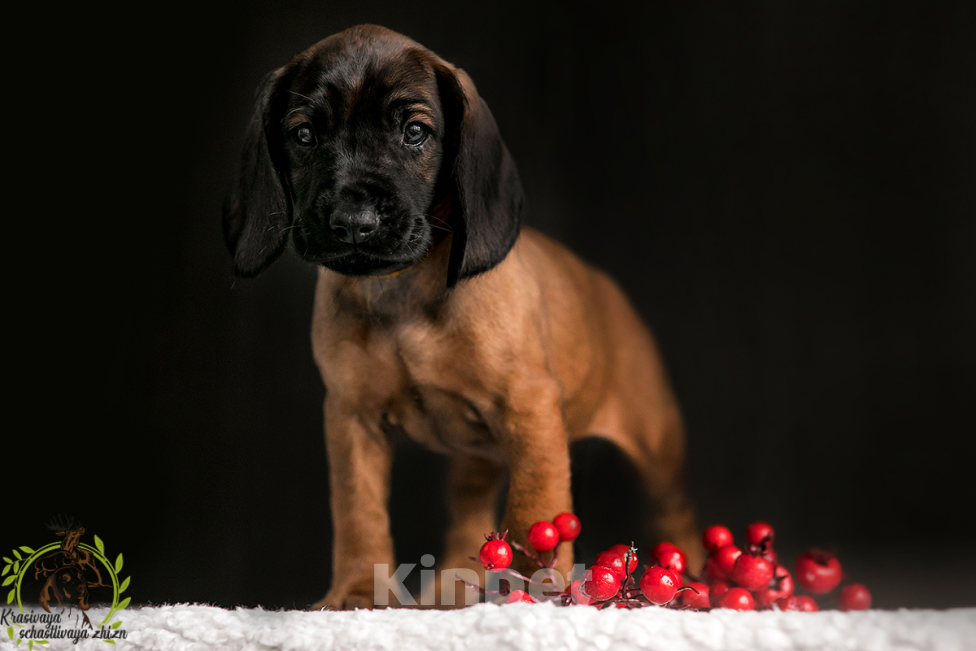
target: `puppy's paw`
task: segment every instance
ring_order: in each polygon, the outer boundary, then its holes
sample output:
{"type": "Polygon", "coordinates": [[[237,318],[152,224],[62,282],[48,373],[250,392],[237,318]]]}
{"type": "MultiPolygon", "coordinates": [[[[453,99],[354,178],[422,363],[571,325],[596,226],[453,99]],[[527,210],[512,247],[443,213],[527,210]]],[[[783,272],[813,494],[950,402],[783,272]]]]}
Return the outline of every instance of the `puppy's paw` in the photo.
{"type": "Polygon", "coordinates": [[[337,610],[372,609],[375,607],[387,607],[374,605],[374,593],[371,585],[369,591],[353,589],[347,590],[336,589],[330,590],[328,594],[321,600],[311,606],[309,610],[337,610]]]}

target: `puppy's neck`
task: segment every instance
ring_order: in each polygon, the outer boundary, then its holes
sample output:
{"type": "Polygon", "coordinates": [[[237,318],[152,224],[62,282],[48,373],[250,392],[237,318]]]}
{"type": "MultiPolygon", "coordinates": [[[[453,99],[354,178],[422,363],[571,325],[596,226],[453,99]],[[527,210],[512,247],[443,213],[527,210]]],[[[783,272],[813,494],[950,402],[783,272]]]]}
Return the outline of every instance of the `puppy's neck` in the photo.
{"type": "Polygon", "coordinates": [[[373,321],[394,322],[418,318],[436,318],[448,298],[447,273],[452,237],[448,234],[434,244],[423,260],[399,272],[383,276],[347,277],[325,269],[320,270],[320,280],[330,284],[336,303],[373,321]]]}

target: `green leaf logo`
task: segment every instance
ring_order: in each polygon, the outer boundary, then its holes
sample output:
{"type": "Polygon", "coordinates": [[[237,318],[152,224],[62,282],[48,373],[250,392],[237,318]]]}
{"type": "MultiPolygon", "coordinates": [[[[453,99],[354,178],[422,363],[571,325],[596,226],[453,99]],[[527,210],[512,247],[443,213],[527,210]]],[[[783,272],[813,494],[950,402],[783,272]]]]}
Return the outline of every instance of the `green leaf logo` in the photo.
{"type": "MultiPolygon", "coordinates": [[[[31,558],[60,547],[60,543],[54,542],[44,546],[37,551],[25,545],[11,551],[12,558],[2,556],[5,563],[0,574],[2,585],[5,589],[28,572],[31,558]]],[[[99,562],[108,570],[116,591],[117,598],[121,599],[121,594],[130,587],[131,577],[121,578],[119,574],[124,566],[124,555],[119,553],[113,564],[105,554],[105,543],[99,536],[93,535],[94,547],[81,543],[81,547],[89,554],[94,554],[99,562]]],[[[113,630],[119,630],[123,622],[118,617],[119,612],[130,605],[132,597],[126,597],[112,607],[101,625],[111,626],[113,630]]],[[[8,636],[18,647],[25,638],[17,638],[16,629],[22,626],[18,624],[7,629],[8,636]]],[[[6,603],[16,605],[18,601],[18,585],[13,585],[8,593],[6,603]]],[[[35,645],[49,645],[49,640],[31,639],[25,646],[31,651],[35,645]]],[[[111,644],[116,644],[114,640],[102,640],[111,644]]],[[[0,637],[2,637],[2,628],[0,628],[0,637]]]]}

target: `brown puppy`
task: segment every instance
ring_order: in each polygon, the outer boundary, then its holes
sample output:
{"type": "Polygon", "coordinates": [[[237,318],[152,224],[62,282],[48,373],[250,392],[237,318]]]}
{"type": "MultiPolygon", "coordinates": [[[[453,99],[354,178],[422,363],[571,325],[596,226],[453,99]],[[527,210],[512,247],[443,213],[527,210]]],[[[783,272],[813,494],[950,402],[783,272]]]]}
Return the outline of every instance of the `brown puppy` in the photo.
{"type": "MultiPolygon", "coordinates": [[[[571,509],[569,444],[591,434],[613,441],[635,465],[655,507],[649,534],[681,545],[699,568],[699,545],[693,513],[683,485],[683,433],[681,419],[652,337],[615,283],[536,231],[521,227],[522,192],[516,169],[488,109],[466,74],[408,38],[376,26],[359,26],[325,39],[270,75],[263,86],[245,146],[240,177],[225,209],[225,231],[238,275],[254,276],[276,259],[290,241],[296,253],[319,267],[312,337],[315,357],[326,386],[325,423],[335,535],[333,586],[318,607],[371,607],[374,603],[374,564],[395,565],[388,513],[393,436],[399,432],[452,458],[449,501],[451,522],[442,567],[470,567],[486,532],[499,528],[494,510],[502,480],[509,488],[501,527],[523,545],[529,525],[571,509]]],[[[567,548],[556,568],[567,574],[574,560],[567,548]]]]}

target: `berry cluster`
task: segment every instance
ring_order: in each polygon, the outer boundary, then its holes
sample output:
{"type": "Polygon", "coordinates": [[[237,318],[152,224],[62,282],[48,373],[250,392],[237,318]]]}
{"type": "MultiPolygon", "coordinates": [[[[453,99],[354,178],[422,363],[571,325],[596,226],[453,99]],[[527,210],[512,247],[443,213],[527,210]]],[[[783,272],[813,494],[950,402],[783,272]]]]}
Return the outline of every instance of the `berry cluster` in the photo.
{"type": "MultiPolygon", "coordinates": [[[[739,610],[771,609],[801,611],[820,610],[812,596],[794,594],[794,576],[779,562],[773,546],[774,530],[768,523],[756,522],[747,528],[743,547],[736,546],[729,529],[719,524],[705,529],[702,540],[708,556],[701,578],[691,574],[684,551],[669,542],[663,542],[648,550],[649,560],[638,582],[635,575],[638,565],[638,551],[632,543],[615,545],[597,555],[593,565],[587,569],[583,578],[575,580],[562,593],[546,598],[560,605],[587,604],[602,607],[634,608],[654,605],[688,609],[729,608],[739,610]]],[[[479,559],[486,570],[531,583],[538,583],[512,570],[513,548],[533,561],[553,578],[560,543],[575,540],[580,531],[580,520],[573,513],[561,513],[550,522],[541,520],[530,527],[527,538],[532,551],[504,540],[508,532],[487,534],[479,559]],[[553,551],[548,563],[543,561],[543,553],[553,551]]],[[[801,554],[794,567],[796,583],[811,595],[825,595],[838,587],[843,577],[840,564],[834,555],[819,549],[801,554]]],[[[838,593],[838,604],[841,610],[863,610],[870,607],[871,594],[862,584],[849,584],[838,593]]],[[[510,590],[503,580],[500,590],[494,592],[506,597],[507,603],[537,601],[523,590],[510,590]]],[[[492,592],[470,584],[471,588],[483,593],[492,592]]]]}
{"type": "MultiPolygon", "coordinates": [[[[535,553],[526,549],[517,543],[505,541],[508,531],[502,533],[492,532],[486,535],[486,541],[482,546],[478,559],[486,570],[498,573],[503,576],[538,585],[542,584],[517,572],[509,567],[513,559],[513,549],[521,553],[545,570],[553,584],[557,583],[554,568],[558,559],[559,543],[576,540],[580,530],[580,522],[577,516],[568,512],[559,514],[551,521],[540,521],[533,524],[528,531],[528,541],[535,553]],[[553,551],[549,562],[543,562],[542,553],[553,551]]],[[[490,591],[469,583],[458,575],[457,579],[465,582],[469,588],[484,594],[500,594],[506,597],[506,603],[523,602],[534,603],[535,599],[523,590],[509,590],[506,582],[502,582],[502,590],[490,591]]],[[[571,602],[568,591],[555,597],[563,606],[571,602]]]]}
{"type": "MultiPolygon", "coordinates": [[[[699,594],[693,607],[721,607],[741,610],[770,609],[801,611],[816,611],[820,608],[811,595],[827,595],[837,588],[843,577],[841,564],[833,554],[820,550],[808,550],[798,558],[794,567],[795,582],[810,595],[794,595],[794,576],[780,563],[773,547],[774,529],[766,522],[756,522],[746,528],[744,547],[737,546],[729,529],[721,525],[714,525],[704,530],[702,542],[709,554],[704,570],[703,582],[691,584],[699,594]]],[[[837,602],[841,610],[863,610],[870,607],[871,598],[868,589],[859,584],[850,584],[840,591],[837,602]]]]}

